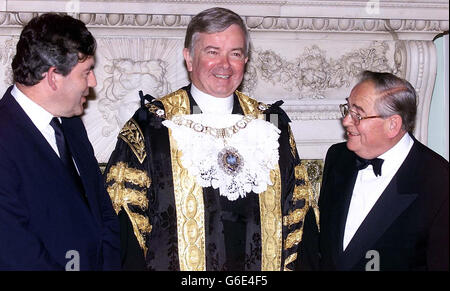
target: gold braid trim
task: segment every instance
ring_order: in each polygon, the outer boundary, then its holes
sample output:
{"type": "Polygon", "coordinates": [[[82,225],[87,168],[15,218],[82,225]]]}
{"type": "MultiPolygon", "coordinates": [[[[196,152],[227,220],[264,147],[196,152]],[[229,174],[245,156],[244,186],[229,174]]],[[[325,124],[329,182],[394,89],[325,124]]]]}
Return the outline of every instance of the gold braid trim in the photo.
{"type": "Polygon", "coordinates": [[[305,207],[300,209],[296,209],[293,211],[289,211],[289,213],[288,215],[283,217],[283,225],[286,226],[290,226],[299,223],[299,222],[304,220],[305,216],[306,216],[305,207]]]}
{"type": "Polygon", "coordinates": [[[129,205],[136,205],[144,211],[148,208],[148,201],[146,189],[150,188],[151,180],[144,171],[128,167],[126,163],[120,162],[110,168],[108,172],[106,181],[108,182],[115,181],[112,185],[107,187],[107,191],[109,194],[113,204],[114,209],[117,215],[122,208],[126,212],[132,224],[134,233],[145,256],[147,252],[144,235],[149,234],[152,229],[148,218],[141,215],[130,210],[129,205]],[[145,189],[141,191],[124,187],[126,182],[134,184],[145,189]]]}
{"type": "Polygon", "coordinates": [[[196,179],[188,174],[188,171],[182,165],[180,160],[182,153],[177,147],[175,139],[172,136],[170,128],[169,133],[171,152],[171,157],[175,200],[176,206],[179,262],[181,271],[206,271],[205,240],[205,231],[203,189],[196,183],[196,179]]]}
{"type": "Polygon", "coordinates": [[[295,178],[298,180],[302,180],[302,179],[306,182],[308,182],[309,181],[306,167],[301,163],[296,166],[294,172],[295,170],[295,178]]]}
{"type": "Polygon", "coordinates": [[[142,132],[139,126],[134,119],[131,118],[124,126],[119,133],[119,137],[127,143],[133,152],[140,163],[142,164],[146,156],[145,144],[142,132]]]}
{"type": "Polygon", "coordinates": [[[266,191],[259,194],[261,226],[262,255],[261,256],[261,271],[277,271],[281,269],[282,239],[282,230],[281,191],[281,179],[279,167],[277,165],[276,169],[271,171],[270,175],[273,185],[269,185],[266,191]]]}
{"type": "MultiPolygon", "coordinates": [[[[319,228],[318,219],[318,208],[313,195],[312,187],[308,177],[307,168],[301,163],[296,166],[294,170],[295,174],[295,179],[304,181],[304,185],[295,185],[293,193],[293,202],[300,201],[298,200],[304,199],[305,203],[303,207],[295,210],[294,211],[290,211],[288,215],[284,217],[283,224],[288,227],[295,224],[302,222],[301,227],[290,232],[287,237],[285,242],[284,249],[287,250],[297,245],[301,242],[303,233],[304,221],[307,213],[310,207],[313,207],[316,217],[316,222],[319,228]]],[[[284,269],[288,269],[287,265],[292,262],[296,259],[296,257],[291,261],[292,255],[285,260],[284,269]]]]}
{"type": "MultiPolygon", "coordinates": [[[[301,242],[303,231],[303,225],[302,227],[288,234],[288,235],[285,242],[285,248],[286,250],[291,248],[301,242]]],[[[286,262],[285,265],[287,265],[286,262]]]]}
{"type": "Polygon", "coordinates": [[[140,170],[128,167],[126,163],[122,162],[118,162],[118,163],[110,168],[107,177],[107,182],[114,180],[122,182],[128,182],[136,185],[142,187],[149,188],[151,184],[151,179],[145,171],[140,170]]]}
{"type": "MultiPolygon", "coordinates": [[[[172,136],[171,130],[169,128],[169,134],[173,180],[177,220],[177,227],[178,249],[180,270],[185,271],[206,271],[205,240],[205,231],[203,189],[196,182],[195,177],[191,177],[182,165],[180,160],[182,153],[178,148],[175,140],[172,136]]],[[[166,118],[169,119],[176,115],[181,115],[190,114],[190,104],[188,95],[185,90],[181,89],[159,99],[163,104],[166,118]]]]}
{"type": "Polygon", "coordinates": [[[285,262],[284,271],[294,271],[290,269],[286,266],[289,264],[293,262],[297,259],[297,253],[294,253],[292,254],[286,258],[285,262]]]}
{"type": "Polygon", "coordinates": [[[319,218],[320,216],[319,209],[317,201],[314,196],[314,192],[311,184],[309,178],[306,166],[302,163],[295,167],[295,178],[298,180],[304,179],[305,184],[301,186],[295,186],[294,191],[294,202],[301,199],[305,199],[307,203],[308,207],[312,207],[315,215],[316,223],[320,232],[320,222],[319,218]]]}
{"type": "Polygon", "coordinates": [[[308,189],[308,185],[296,185],[294,188],[293,196],[293,200],[294,202],[302,199],[308,200],[308,198],[310,195],[310,190],[308,189]]]}

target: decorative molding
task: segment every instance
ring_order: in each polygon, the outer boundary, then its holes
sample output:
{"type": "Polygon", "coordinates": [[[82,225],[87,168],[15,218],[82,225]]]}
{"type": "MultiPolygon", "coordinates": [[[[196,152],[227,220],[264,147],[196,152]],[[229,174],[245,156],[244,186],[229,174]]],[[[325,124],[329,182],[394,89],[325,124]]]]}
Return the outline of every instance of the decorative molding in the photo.
{"type": "Polygon", "coordinates": [[[301,121],[322,120],[341,120],[342,116],[339,110],[339,105],[318,105],[316,106],[299,106],[283,107],[286,112],[289,116],[292,121],[301,121]]]}
{"type": "Polygon", "coordinates": [[[156,11],[162,14],[175,14],[194,15],[204,9],[214,6],[219,6],[231,8],[241,15],[262,16],[293,17],[351,18],[400,19],[448,20],[448,1],[442,0],[427,1],[423,0],[343,0],[339,1],[321,0],[274,0],[270,1],[260,0],[69,0],[43,0],[39,1],[21,0],[3,0],[5,10],[22,12],[37,11],[48,11],[50,6],[54,12],[62,12],[93,13],[122,13],[126,11],[130,14],[140,14],[144,11],[156,11]]]}
{"type": "MultiPolygon", "coordinates": [[[[253,31],[273,31],[310,32],[349,32],[368,33],[391,32],[408,32],[437,33],[449,30],[449,24],[448,20],[424,20],[402,19],[366,19],[303,17],[290,17],[272,16],[268,17],[256,16],[244,16],[243,17],[249,29],[253,31]]],[[[181,29],[185,30],[193,15],[173,14],[137,14],[115,13],[77,13],[72,15],[82,21],[91,28],[140,28],[144,29],[153,28],[162,28],[181,29]]],[[[11,11],[7,12],[0,12],[0,27],[5,26],[22,26],[39,13],[35,12],[18,12],[11,11]]]]}
{"type": "Polygon", "coordinates": [[[13,36],[7,39],[3,42],[0,42],[0,66],[1,64],[5,68],[2,80],[6,87],[7,86],[13,83],[13,78],[12,69],[10,65],[15,54],[16,49],[16,45],[18,41],[18,37],[13,36]]]}

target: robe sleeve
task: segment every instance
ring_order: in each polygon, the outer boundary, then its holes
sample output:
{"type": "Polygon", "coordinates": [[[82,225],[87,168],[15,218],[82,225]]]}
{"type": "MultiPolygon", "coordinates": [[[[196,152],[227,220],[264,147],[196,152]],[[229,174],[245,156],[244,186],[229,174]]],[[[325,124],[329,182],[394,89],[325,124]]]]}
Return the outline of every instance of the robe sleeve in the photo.
{"type": "Polygon", "coordinates": [[[152,180],[148,171],[146,162],[149,151],[146,146],[140,123],[134,119],[138,119],[138,112],[124,126],[119,133],[116,146],[105,169],[104,176],[108,193],[113,203],[114,208],[119,217],[120,227],[122,269],[127,270],[146,270],[145,258],[147,251],[147,239],[151,232],[152,227],[148,215],[148,194],[151,189],[152,180]]]}

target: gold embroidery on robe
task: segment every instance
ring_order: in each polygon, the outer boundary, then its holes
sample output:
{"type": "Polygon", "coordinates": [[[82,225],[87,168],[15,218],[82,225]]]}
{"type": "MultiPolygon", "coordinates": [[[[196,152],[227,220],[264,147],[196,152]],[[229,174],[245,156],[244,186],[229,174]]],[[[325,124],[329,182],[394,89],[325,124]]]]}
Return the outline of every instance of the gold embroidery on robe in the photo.
{"type": "Polygon", "coordinates": [[[285,248],[286,250],[291,248],[301,242],[303,231],[303,227],[301,227],[301,228],[294,231],[288,234],[288,235],[285,242],[285,248]]]}
{"type": "Polygon", "coordinates": [[[290,269],[286,266],[289,264],[293,262],[297,259],[297,253],[294,253],[290,255],[286,258],[284,266],[284,271],[294,271],[290,269]]]}
{"type": "Polygon", "coordinates": [[[262,252],[261,259],[261,271],[276,271],[280,270],[281,266],[282,242],[282,222],[281,199],[281,179],[279,167],[277,165],[275,170],[271,171],[270,175],[273,185],[269,185],[266,191],[259,194],[261,229],[262,252]]]}
{"type": "MultiPolygon", "coordinates": [[[[178,245],[181,270],[206,270],[204,219],[203,189],[195,183],[195,179],[189,176],[186,169],[182,167],[179,158],[180,152],[176,149],[176,144],[169,129],[169,135],[171,147],[172,167],[174,178],[174,183],[177,217],[178,245]]],[[[261,270],[281,270],[282,236],[281,188],[281,178],[280,171],[278,167],[271,171],[271,179],[273,183],[264,193],[259,194],[261,218],[262,253],[261,270]]],[[[174,115],[183,114],[190,114],[189,99],[186,91],[179,90],[160,99],[163,104],[167,119],[171,119],[174,115]]],[[[241,106],[245,115],[252,115],[260,119],[264,117],[257,101],[237,91],[236,92],[241,106]]]]}
{"type": "Polygon", "coordinates": [[[299,223],[299,222],[304,220],[306,213],[305,208],[308,208],[306,207],[302,207],[304,208],[299,208],[292,211],[289,211],[289,214],[283,218],[283,225],[286,226],[290,226],[299,223]]]}
{"type": "Polygon", "coordinates": [[[184,89],[180,89],[157,100],[161,101],[163,103],[166,119],[172,119],[173,116],[178,115],[183,115],[190,114],[190,105],[188,93],[184,89]]]}
{"type": "Polygon", "coordinates": [[[297,150],[296,147],[295,139],[294,137],[290,126],[288,126],[289,141],[291,149],[291,152],[294,158],[296,157],[297,150]]]}
{"type": "MultiPolygon", "coordinates": [[[[177,231],[179,262],[181,271],[206,271],[205,240],[204,203],[203,199],[203,188],[196,183],[195,177],[191,177],[186,169],[182,166],[180,158],[183,153],[178,150],[175,139],[172,136],[171,130],[169,128],[169,135],[174,191],[174,195],[176,207],[177,223],[177,231]]],[[[165,114],[167,119],[171,119],[174,115],[190,114],[190,104],[188,95],[185,90],[181,89],[159,99],[163,103],[165,114]]]]}
{"type": "Polygon", "coordinates": [[[142,164],[146,156],[145,144],[142,132],[139,126],[134,119],[130,119],[124,126],[120,131],[118,136],[128,144],[130,148],[133,152],[140,163],[142,164]]]}
{"type": "Polygon", "coordinates": [[[132,224],[134,233],[143,252],[146,256],[147,249],[144,236],[150,233],[152,228],[148,219],[140,214],[131,211],[129,205],[137,206],[144,211],[147,210],[148,206],[147,189],[151,186],[151,181],[146,172],[136,169],[128,167],[126,163],[120,162],[110,168],[107,174],[106,183],[113,181],[115,182],[106,188],[109,194],[117,215],[122,208],[127,214],[132,224]],[[125,186],[125,182],[131,183],[145,189],[143,190],[139,190],[127,188],[125,186]]]}
{"type": "Polygon", "coordinates": [[[294,202],[301,199],[305,199],[307,203],[307,209],[312,206],[315,216],[316,224],[320,232],[320,222],[319,218],[320,216],[318,204],[316,199],[315,199],[313,190],[309,179],[307,167],[302,163],[295,167],[295,178],[298,180],[303,180],[306,184],[299,186],[295,186],[294,191],[294,202]]]}
{"type": "MultiPolygon", "coordinates": [[[[263,112],[259,107],[259,102],[254,99],[253,99],[238,91],[234,91],[238,97],[239,102],[245,116],[246,115],[252,115],[257,118],[262,119],[264,118],[263,112]]],[[[268,107],[267,105],[263,104],[265,109],[269,108],[268,107]]]]}
{"type": "Polygon", "coordinates": [[[182,152],[178,150],[175,139],[172,136],[171,130],[169,129],[172,168],[173,176],[174,192],[176,207],[177,225],[178,248],[180,268],[181,271],[206,271],[205,240],[204,202],[203,199],[203,188],[198,185],[195,178],[189,175],[187,170],[182,165],[180,160],[182,152]]]}

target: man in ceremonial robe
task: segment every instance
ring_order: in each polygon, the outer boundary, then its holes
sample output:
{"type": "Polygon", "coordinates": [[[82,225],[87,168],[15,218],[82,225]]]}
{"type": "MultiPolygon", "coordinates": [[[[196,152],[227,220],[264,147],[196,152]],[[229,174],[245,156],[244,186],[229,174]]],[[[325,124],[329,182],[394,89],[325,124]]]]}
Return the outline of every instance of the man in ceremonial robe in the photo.
{"type": "Polygon", "coordinates": [[[312,234],[318,231],[316,219],[318,215],[305,169],[299,158],[287,115],[279,106],[281,102],[269,105],[258,102],[236,90],[242,81],[249,50],[249,35],[241,17],[228,9],[212,8],[195,15],[188,26],[183,53],[192,83],[162,98],[152,99],[141,95],[142,105],[119,133],[116,147],[105,169],[105,182],[121,224],[122,264],[124,270],[291,270],[311,268],[313,263],[304,244],[310,238],[302,237],[303,228],[310,228],[312,234]]]}

